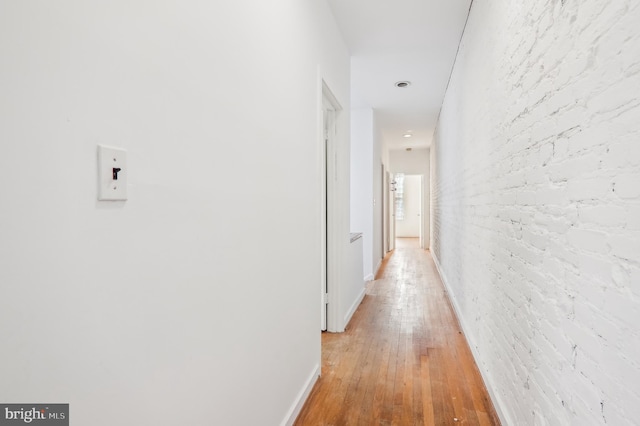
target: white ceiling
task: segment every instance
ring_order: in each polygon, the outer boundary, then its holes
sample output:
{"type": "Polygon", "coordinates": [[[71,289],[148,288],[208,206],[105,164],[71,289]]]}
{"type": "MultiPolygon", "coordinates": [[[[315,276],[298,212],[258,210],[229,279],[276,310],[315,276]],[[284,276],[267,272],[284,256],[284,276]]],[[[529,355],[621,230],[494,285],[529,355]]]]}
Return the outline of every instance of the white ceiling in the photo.
{"type": "Polygon", "coordinates": [[[376,110],[383,140],[388,149],[399,149],[409,147],[425,147],[430,145],[446,87],[472,0],[328,0],[352,56],[352,108],[372,108],[376,110]],[[395,88],[395,82],[409,80],[411,85],[405,88],[395,88]],[[413,137],[404,139],[403,134],[412,130],[413,137]]]}

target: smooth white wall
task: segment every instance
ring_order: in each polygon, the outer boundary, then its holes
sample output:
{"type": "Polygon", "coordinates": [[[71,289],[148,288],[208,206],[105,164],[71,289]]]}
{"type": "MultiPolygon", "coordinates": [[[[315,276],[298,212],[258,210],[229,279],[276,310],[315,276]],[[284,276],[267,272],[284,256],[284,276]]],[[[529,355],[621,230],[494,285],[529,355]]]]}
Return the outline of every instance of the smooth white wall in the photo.
{"type": "Polygon", "coordinates": [[[343,287],[343,293],[344,309],[342,313],[343,331],[348,326],[349,322],[365,296],[365,281],[362,275],[363,265],[363,241],[361,237],[350,243],[349,250],[346,257],[349,262],[346,275],[348,282],[343,287]]]}
{"type": "Polygon", "coordinates": [[[390,170],[394,173],[403,173],[407,175],[422,175],[424,180],[423,185],[423,216],[422,216],[425,238],[423,243],[425,248],[429,248],[430,236],[430,190],[431,186],[430,179],[431,174],[430,169],[430,150],[427,148],[420,148],[409,151],[403,150],[388,150],[390,170]]]}
{"type": "Polygon", "coordinates": [[[486,0],[474,2],[440,118],[433,150],[433,249],[482,373],[507,425],[636,425],[640,416],[640,326],[640,145],[637,138],[640,133],[640,3],[631,1],[565,1],[516,2],[486,0]]]}
{"type": "MultiPolygon", "coordinates": [[[[133,1],[88,2],[76,0],[31,1],[0,4],[0,156],[2,207],[0,211],[0,342],[0,399],[4,402],[70,402],[73,425],[281,424],[286,421],[321,364],[318,302],[320,227],[319,77],[324,77],[344,109],[340,167],[347,175],[338,177],[348,187],[349,56],[326,4],[322,0],[217,2],[133,1]],[[128,202],[96,202],[96,144],[120,146],[129,152],[129,198],[128,202]]],[[[348,192],[345,188],[341,230],[348,236],[348,192]]]]}
{"type": "Polygon", "coordinates": [[[356,109],[351,111],[351,120],[350,185],[350,206],[351,232],[363,232],[362,242],[363,252],[363,277],[368,280],[373,278],[373,256],[374,224],[374,174],[377,169],[374,168],[374,126],[372,109],[356,109]]]}

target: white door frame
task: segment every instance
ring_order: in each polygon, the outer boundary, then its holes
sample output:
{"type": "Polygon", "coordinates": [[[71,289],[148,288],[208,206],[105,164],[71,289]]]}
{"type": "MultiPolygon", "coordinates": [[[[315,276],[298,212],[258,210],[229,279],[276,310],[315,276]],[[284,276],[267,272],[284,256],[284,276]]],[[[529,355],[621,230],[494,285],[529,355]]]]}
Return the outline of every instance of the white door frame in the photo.
{"type": "Polygon", "coordinates": [[[382,258],[384,258],[389,250],[389,233],[388,229],[389,223],[388,209],[389,197],[389,183],[388,174],[386,168],[383,163],[381,168],[382,174],[381,178],[382,184],[381,196],[382,202],[381,214],[382,220],[382,258]]]}
{"type": "Polygon", "coordinates": [[[321,324],[321,331],[327,331],[327,305],[328,301],[327,286],[327,189],[327,127],[327,121],[326,112],[324,108],[324,100],[322,100],[320,107],[320,124],[319,149],[321,162],[320,169],[320,241],[320,302],[321,324]]]}
{"type": "Polygon", "coordinates": [[[339,317],[341,284],[340,263],[342,249],[340,243],[340,201],[338,183],[338,165],[337,124],[342,108],[325,81],[321,79],[321,109],[322,123],[319,141],[322,162],[321,169],[321,241],[321,328],[330,332],[338,332],[343,331],[344,325],[339,317]]]}
{"type": "Polygon", "coordinates": [[[420,179],[419,180],[419,202],[418,206],[419,214],[418,212],[419,220],[419,246],[422,250],[424,247],[424,226],[423,213],[423,209],[424,201],[423,203],[424,195],[424,175],[418,175],[420,179]]]}
{"type": "Polygon", "coordinates": [[[428,224],[425,223],[425,218],[428,217],[425,210],[426,199],[425,176],[426,175],[422,174],[420,176],[420,213],[420,249],[426,249],[428,244],[426,237],[426,232],[428,224]]]}

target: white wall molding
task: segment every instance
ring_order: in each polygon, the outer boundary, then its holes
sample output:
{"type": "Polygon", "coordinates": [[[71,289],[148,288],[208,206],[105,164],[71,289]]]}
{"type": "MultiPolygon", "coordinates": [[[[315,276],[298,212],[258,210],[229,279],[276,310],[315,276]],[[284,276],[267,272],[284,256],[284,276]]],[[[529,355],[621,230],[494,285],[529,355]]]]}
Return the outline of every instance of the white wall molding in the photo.
{"type": "Polygon", "coordinates": [[[284,426],[292,426],[297,418],[321,374],[321,369],[320,364],[317,364],[310,375],[305,384],[300,391],[296,399],[285,417],[285,420],[281,424],[284,426]]]}
{"type": "MultiPolygon", "coordinates": [[[[375,279],[375,277],[378,273],[379,272],[382,265],[383,259],[384,261],[384,255],[377,263],[375,270],[373,279],[375,279]]],[[[385,255],[386,257],[386,252],[385,255]]]]}
{"type": "Polygon", "coordinates": [[[363,289],[361,291],[347,312],[344,318],[345,329],[347,327],[353,315],[354,314],[364,298],[366,291],[367,290],[363,289]]]}
{"type": "Polygon", "coordinates": [[[449,300],[454,310],[454,313],[461,327],[468,345],[471,349],[475,364],[482,377],[482,379],[501,422],[504,426],[514,424],[509,421],[502,407],[502,402],[499,398],[499,394],[494,391],[490,381],[490,377],[485,373],[478,363],[480,358],[477,350],[477,346],[463,316],[457,300],[441,267],[439,260],[435,254],[431,251],[431,255],[437,271],[446,291],[449,300]]]}

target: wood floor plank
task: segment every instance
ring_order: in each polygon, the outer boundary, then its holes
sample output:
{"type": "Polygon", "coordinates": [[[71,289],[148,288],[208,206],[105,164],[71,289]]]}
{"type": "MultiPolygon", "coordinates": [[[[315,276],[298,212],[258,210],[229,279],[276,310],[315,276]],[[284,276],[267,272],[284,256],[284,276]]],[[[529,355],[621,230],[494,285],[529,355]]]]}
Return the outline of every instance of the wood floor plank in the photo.
{"type": "Polygon", "coordinates": [[[431,382],[429,366],[429,354],[420,356],[421,364],[421,378],[422,396],[423,414],[422,423],[425,425],[434,425],[435,423],[433,403],[432,397],[431,382]]]}
{"type": "Polygon", "coordinates": [[[372,406],[373,405],[371,420],[373,424],[380,424],[382,417],[382,408],[384,405],[384,398],[386,393],[390,359],[391,355],[391,344],[388,337],[381,341],[381,350],[382,354],[379,365],[377,367],[378,373],[375,381],[372,406]]]}
{"type": "Polygon", "coordinates": [[[297,426],[441,425],[458,424],[489,426],[500,424],[473,358],[429,253],[417,247],[417,240],[402,239],[395,251],[386,256],[374,281],[367,283],[365,299],[354,315],[345,332],[340,334],[322,333],[322,374],[295,422],[297,426]]]}

